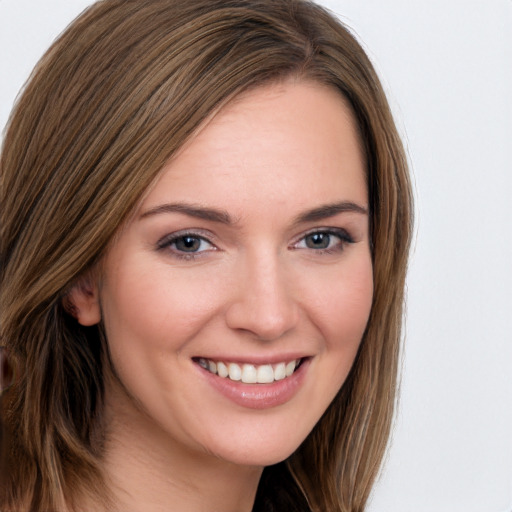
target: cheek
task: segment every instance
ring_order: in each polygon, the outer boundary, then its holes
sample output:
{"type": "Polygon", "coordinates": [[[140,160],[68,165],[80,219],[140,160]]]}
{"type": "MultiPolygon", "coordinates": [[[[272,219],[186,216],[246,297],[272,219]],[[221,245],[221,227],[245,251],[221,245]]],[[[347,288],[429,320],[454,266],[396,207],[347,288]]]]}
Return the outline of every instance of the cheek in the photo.
{"type": "Polygon", "coordinates": [[[150,271],[137,270],[135,265],[122,267],[131,268],[130,272],[117,272],[108,284],[102,297],[103,316],[111,349],[118,344],[134,346],[140,345],[141,350],[156,348],[167,349],[172,348],[177,350],[191,338],[213,315],[216,307],[215,296],[216,281],[200,275],[172,273],[169,267],[164,266],[158,272],[154,268],[150,271]]]}
{"type": "Polygon", "coordinates": [[[327,292],[322,294],[318,301],[315,315],[312,319],[320,331],[325,342],[323,355],[329,359],[328,364],[332,372],[333,382],[339,388],[345,379],[353,363],[368,322],[373,300],[373,276],[371,259],[369,255],[367,258],[362,258],[342,270],[338,276],[325,286],[327,292]]]}
{"type": "Polygon", "coordinates": [[[317,298],[316,323],[325,335],[325,339],[331,343],[338,344],[359,342],[366,327],[373,300],[373,275],[371,259],[369,255],[355,260],[352,264],[342,268],[336,276],[330,276],[330,280],[324,283],[323,291],[318,286],[315,294],[317,298]]]}

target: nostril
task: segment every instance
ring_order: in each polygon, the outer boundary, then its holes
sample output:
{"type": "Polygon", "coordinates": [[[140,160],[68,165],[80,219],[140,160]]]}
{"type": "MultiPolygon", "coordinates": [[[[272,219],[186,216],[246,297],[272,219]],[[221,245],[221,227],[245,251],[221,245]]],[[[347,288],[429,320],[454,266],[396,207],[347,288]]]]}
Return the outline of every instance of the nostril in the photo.
{"type": "Polygon", "coordinates": [[[255,338],[263,340],[272,340],[277,339],[294,328],[297,322],[297,316],[295,312],[290,309],[285,311],[276,309],[272,311],[252,305],[243,305],[239,304],[231,308],[227,316],[227,322],[230,328],[251,333],[255,338]]]}

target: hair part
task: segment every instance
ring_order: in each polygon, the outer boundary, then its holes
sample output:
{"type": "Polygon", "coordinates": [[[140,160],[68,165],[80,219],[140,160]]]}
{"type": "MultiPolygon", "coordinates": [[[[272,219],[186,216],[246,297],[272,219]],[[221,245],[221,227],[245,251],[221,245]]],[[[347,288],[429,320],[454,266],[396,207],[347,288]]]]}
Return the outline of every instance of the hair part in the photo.
{"type": "Polygon", "coordinates": [[[63,298],[77,280],[100,260],[113,237],[168,160],[220,106],[245,90],[289,77],[313,81],[336,88],[350,104],[358,124],[366,156],[374,279],[374,297],[370,319],[351,373],[332,404],[307,439],[287,461],[265,469],[254,510],[362,511],[379,469],[389,435],[395,402],[405,279],[412,221],[412,201],[406,158],[378,77],[359,43],[342,24],[320,6],[300,0],[104,0],[90,7],[62,34],[37,65],[10,117],[0,160],[1,232],[0,345],[7,345],[19,375],[0,403],[8,448],[3,453],[9,469],[0,485],[0,508],[7,511],[72,510],[80,497],[91,495],[109,496],[101,474],[103,378],[109,352],[99,327],[81,327],[63,306],[63,298]]]}

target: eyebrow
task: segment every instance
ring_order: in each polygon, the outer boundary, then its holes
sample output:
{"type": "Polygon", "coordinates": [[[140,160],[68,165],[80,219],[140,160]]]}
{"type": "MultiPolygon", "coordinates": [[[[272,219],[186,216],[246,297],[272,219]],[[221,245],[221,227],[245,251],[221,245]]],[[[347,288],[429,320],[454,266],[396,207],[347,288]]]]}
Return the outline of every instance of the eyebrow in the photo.
{"type": "MultiPolygon", "coordinates": [[[[167,213],[178,213],[199,219],[221,223],[222,224],[231,225],[235,223],[229,213],[224,210],[201,206],[196,204],[182,203],[166,203],[149,209],[141,214],[140,219],[155,215],[167,213]]],[[[350,212],[364,215],[368,215],[368,210],[364,207],[353,202],[347,201],[325,204],[302,213],[294,219],[294,224],[298,224],[317,221],[329,218],[345,212],[350,212]]]]}
{"type": "Polygon", "coordinates": [[[231,217],[226,211],[202,206],[200,205],[184,203],[171,203],[169,204],[163,204],[150,209],[142,213],[140,217],[142,219],[154,215],[165,213],[180,213],[192,217],[204,220],[216,222],[229,225],[235,223],[231,217]]]}
{"type": "Polygon", "coordinates": [[[322,220],[333,217],[339,214],[347,212],[356,213],[364,215],[368,215],[368,211],[367,208],[353,202],[347,201],[342,201],[342,202],[326,204],[307,211],[301,214],[295,219],[294,223],[298,224],[322,220]]]}

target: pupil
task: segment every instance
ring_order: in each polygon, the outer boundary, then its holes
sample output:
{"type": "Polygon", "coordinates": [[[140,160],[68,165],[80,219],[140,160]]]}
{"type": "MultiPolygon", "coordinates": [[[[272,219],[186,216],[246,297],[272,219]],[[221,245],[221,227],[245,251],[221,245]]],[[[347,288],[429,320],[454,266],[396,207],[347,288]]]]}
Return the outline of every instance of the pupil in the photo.
{"type": "Polygon", "coordinates": [[[316,234],[309,235],[306,240],[306,245],[310,248],[320,249],[324,249],[328,247],[330,242],[330,238],[328,234],[324,233],[314,233],[316,234]]]}
{"type": "Polygon", "coordinates": [[[177,240],[176,245],[177,249],[183,251],[190,252],[194,252],[198,250],[200,245],[200,241],[198,238],[185,236],[177,240]]]}

